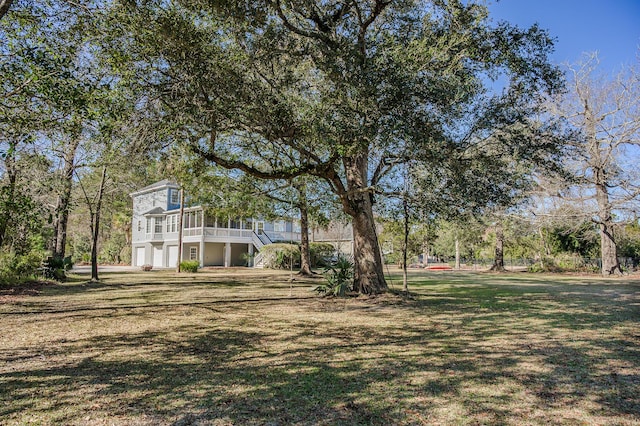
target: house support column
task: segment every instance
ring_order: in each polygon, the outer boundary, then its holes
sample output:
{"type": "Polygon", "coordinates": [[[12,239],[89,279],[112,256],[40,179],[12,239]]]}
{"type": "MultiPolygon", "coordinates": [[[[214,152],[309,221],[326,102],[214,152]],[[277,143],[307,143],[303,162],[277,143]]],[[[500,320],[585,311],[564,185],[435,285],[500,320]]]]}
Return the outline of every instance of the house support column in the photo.
{"type": "Polygon", "coordinates": [[[231,255],[231,243],[227,242],[228,243],[225,243],[224,262],[224,266],[227,267],[231,266],[230,265],[231,255]]]}
{"type": "Polygon", "coordinates": [[[247,266],[252,267],[253,267],[253,261],[254,247],[252,243],[249,243],[248,246],[248,256],[249,254],[247,266]]]}
{"type": "Polygon", "coordinates": [[[199,259],[200,267],[203,267],[204,265],[204,247],[205,249],[204,237],[200,242],[199,255],[199,259]]]}

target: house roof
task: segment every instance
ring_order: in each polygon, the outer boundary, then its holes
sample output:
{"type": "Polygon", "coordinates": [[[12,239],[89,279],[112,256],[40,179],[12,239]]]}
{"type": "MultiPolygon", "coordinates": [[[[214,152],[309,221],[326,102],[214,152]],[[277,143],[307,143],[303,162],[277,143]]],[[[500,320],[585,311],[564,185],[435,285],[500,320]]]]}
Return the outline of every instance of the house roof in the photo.
{"type": "Polygon", "coordinates": [[[168,179],[164,179],[147,186],[140,189],[128,195],[133,196],[138,195],[147,192],[165,187],[170,187],[178,189],[179,185],[175,182],[168,179]]]}
{"type": "Polygon", "coordinates": [[[165,210],[163,208],[159,207],[156,207],[152,209],[144,213],[143,212],[143,216],[152,215],[157,215],[164,214],[165,210]]]}

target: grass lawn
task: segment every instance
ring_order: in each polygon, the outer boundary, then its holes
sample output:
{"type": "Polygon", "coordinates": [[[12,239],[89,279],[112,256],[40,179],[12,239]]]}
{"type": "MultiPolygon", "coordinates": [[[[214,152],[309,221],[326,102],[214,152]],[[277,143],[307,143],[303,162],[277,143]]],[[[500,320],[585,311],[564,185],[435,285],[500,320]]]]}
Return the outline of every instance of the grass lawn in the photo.
{"type": "MultiPolygon", "coordinates": [[[[153,425],[370,425],[456,425],[497,424],[640,425],[640,278],[603,279],[598,277],[410,271],[411,299],[390,295],[373,298],[321,299],[311,291],[317,281],[299,279],[290,285],[288,273],[247,270],[216,270],[182,275],[167,271],[103,274],[101,284],[90,284],[78,277],[71,282],[20,295],[0,291],[0,424],[153,425]]],[[[400,279],[395,275],[391,286],[400,289],[400,279]]]]}

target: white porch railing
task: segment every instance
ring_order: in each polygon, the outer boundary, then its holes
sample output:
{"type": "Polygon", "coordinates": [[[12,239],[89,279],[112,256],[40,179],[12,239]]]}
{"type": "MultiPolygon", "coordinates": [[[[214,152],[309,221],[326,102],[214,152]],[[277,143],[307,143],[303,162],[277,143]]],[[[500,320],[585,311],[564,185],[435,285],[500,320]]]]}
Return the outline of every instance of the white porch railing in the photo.
{"type": "Polygon", "coordinates": [[[183,230],[183,236],[187,237],[190,236],[197,236],[202,235],[202,228],[188,228],[183,230]]]}
{"type": "Polygon", "coordinates": [[[264,267],[264,263],[263,254],[259,252],[255,254],[253,261],[253,267],[256,268],[262,268],[264,267]]]}
{"type": "Polygon", "coordinates": [[[252,233],[252,239],[253,245],[257,248],[255,249],[261,250],[264,246],[265,244],[259,237],[256,233],[252,233]]]}
{"type": "Polygon", "coordinates": [[[215,228],[205,228],[205,236],[216,237],[233,237],[252,238],[253,234],[253,230],[239,229],[215,228]]]}
{"type": "Polygon", "coordinates": [[[269,231],[264,233],[268,235],[270,240],[274,242],[281,241],[301,241],[301,232],[279,232],[269,231]]]}

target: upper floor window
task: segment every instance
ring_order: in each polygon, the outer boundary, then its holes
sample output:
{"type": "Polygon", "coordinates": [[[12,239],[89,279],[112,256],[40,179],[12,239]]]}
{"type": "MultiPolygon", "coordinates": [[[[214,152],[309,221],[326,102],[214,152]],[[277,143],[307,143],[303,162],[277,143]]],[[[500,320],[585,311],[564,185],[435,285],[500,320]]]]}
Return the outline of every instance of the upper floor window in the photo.
{"type": "Polygon", "coordinates": [[[170,192],[170,204],[174,205],[178,205],[180,201],[180,194],[179,190],[175,189],[171,189],[170,192]]]}
{"type": "Polygon", "coordinates": [[[189,212],[184,214],[183,219],[183,226],[185,229],[192,228],[198,228],[202,226],[202,212],[198,211],[194,212],[189,212]]]}
{"type": "Polygon", "coordinates": [[[155,223],[154,232],[157,233],[162,233],[163,223],[162,218],[158,217],[156,218],[155,219],[155,223]]]}
{"type": "Polygon", "coordinates": [[[168,215],[166,219],[166,232],[168,233],[172,233],[177,232],[177,221],[178,215],[168,215]]]}
{"type": "Polygon", "coordinates": [[[275,221],[274,224],[274,232],[285,232],[285,222],[283,221],[275,221]]]}

